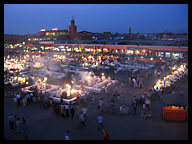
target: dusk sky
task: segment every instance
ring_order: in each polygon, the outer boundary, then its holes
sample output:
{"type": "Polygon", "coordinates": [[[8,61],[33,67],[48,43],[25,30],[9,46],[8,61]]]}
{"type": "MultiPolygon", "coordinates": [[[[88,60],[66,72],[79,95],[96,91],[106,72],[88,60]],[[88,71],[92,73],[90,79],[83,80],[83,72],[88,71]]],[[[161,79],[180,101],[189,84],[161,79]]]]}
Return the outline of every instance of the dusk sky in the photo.
{"type": "Polygon", "coordinates": [[[106,32],[117,33],[127,33],[130,26],[133,33],[141,32],[142,33],[151,33],[164,32],[171,31],[169,32],[179,33],[188,32],[188,4],[4,4],[4,34],[35,34],[39,32],[43,28],[49,30],[56,27],[60,30],[66,29],[67,31],[70,24],[70,20],[74,17],[75,21],[75,25],[77,25],[77,32],[84,31],[97,32],[101,33],[106,32]]]}

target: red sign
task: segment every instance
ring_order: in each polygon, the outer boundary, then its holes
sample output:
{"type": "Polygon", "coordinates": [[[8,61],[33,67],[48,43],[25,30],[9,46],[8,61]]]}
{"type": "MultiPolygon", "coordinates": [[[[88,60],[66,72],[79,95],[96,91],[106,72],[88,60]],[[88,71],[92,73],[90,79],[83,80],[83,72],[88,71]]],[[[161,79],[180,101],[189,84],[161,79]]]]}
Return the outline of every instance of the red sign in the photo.
{"type": "Polygon", "coordinates": [[[28,43],[28,45],[32,45],[32,43],[28,43]]]}
{"type": "Polygon", "coordinates": [[[183,54],[183,58],[184,56],[185,58],[189,56],[187,54],[183,54]]]}

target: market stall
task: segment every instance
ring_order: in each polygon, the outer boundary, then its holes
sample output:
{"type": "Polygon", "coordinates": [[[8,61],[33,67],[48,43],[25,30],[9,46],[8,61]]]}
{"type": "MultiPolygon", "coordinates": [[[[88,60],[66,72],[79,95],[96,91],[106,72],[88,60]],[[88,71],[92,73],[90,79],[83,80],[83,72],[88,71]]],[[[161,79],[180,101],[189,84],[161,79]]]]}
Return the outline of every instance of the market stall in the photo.
{"type": "Polygon", "coordinates": [[[187,114],[186,110],[182,107],[176,106],[164,106],[163,109],[163,119],[166,120],[171,120],[182,121],[186,121],[187,119],[187,114]]]}
{"type": "Polygon", "coordinates": [[[163,106],[162,111],[164,121],[165,120],[169,120],[182,121],[186,121],[187,119],[187,112],[186,110],[187,104],[184,98],[183,97],[178,95],[179,96],[173,95],[175,96],[171,95],[166,95],[168,96],[164,96],[162,99],[163,106]]]}
{"type": "Polygon", "coordinates": [[[111,80],[111,78],[110,77],[106,78],[103,72],[101,77],[94,75],[94,73],[84,73],[81,78],[80,82],[82,83],[80,84],[74,84],[74,87],[79,89],[79,88],[83,87],[88,91],[98,93],[100,93],[105,89],[103,88],[107,88],[114,84],[118,83],[117,82],[116,80],[111,80]]]}
{"type": "Polygon", "coordinates": [[[71,104],[75,103],[78,98],[83,97],[86,95],[86,90],[84,89],[76,89],[69,84],[67,84],[66,83],[65,88],[60,88],[62,87],[58,88],[60,89],[52,90],[50,93],[49,99],[50,97],[54,102],[59,103],[61,102],[61,100],[64,102],[69,104],[70,102],[71,104]]]}
{"type": "Polygon", "coordinates": [[[59,89],[59,86],[55,85],[49,84],[46,83],[47,79],[48,78],[44,77],[44,80],[39,79],[34,83],[36,84],[26,87],[22,88],[21,90],[23,93],[32,92],[36,89],[39,91],[46,92],[48,92],[59,89]]]}
{"type": "Polygon", "coordinates": [[[161,90],[162,94],[166,94],[171,92],[172,87],[176,85],[178,81],[179,83],[184,77],[188,71],[188,68],[187,70],[186,65],[183,65],[177,66],[176,65],[172,67],[172,73],[164,77],[163,78],[163,79],[157,81],[157,82],[154,86],[154,90],[160,92],[161,90]]]}

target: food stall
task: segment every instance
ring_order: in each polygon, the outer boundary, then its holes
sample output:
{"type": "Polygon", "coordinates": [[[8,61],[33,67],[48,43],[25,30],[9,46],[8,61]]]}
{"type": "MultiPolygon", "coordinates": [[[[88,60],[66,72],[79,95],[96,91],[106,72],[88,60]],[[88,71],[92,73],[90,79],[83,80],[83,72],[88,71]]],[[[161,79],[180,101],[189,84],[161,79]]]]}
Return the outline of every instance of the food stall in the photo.
{"type": "Polygon", "coordinates": [[[32,91],[37,88],[37,90],[45,92],[48,92],[59,89],[59,86],[55,85],[49,84],[46,83],[47,79],[45,76],[43,81],[40,79],[37,80],[34,85],[33,85],[26,87],[25,87],[20,90],[24,93],[30,92],[34,92],[32,91]]]}
{"type": "Polygon", "coordinates": [[[86,95],[86,90],[84,89],[76,89],[69,84],[66,84],[64,88],[61,88],[61,87],[58,89],[51,91],[49,98],[51,98],[54,102],[59,103],[61,102],[61,100],[67,104],[74,104],[78,98],[83,97],[86,95]]]}
{"type": "Polygon", "coordinates": [[[162,98],[163,105],[162,112],[164,121],[165,120],[169,120],[182,121],[186,121],[187,119],[187,112],[186,110],[187,104],[182,96],[178,96],[168,95],[162,98]]]}
{"type": "Polygon", "coordinates": [[[35,64],[33,64],[33,68],[38,69],[43,67],[43,64],[38,62],[35,62],[35,64]]]}
{"type": "Polygon", "coordinates": [[[154,86],[155,91],[160,91],[165,90],[170,87],[175,85],[178,82],[184,77],[184,73],[188,70],[184,68],[187,66],[183,65],[179,65],[181,66],[179,67],[175,65],[175,66],[172,67],[172,74],[170,74],[164,77],[163,78],[162,80],[158,80],[156,84],[154,86]]]}
{"type": "Polygon", "coordinates": [[[115,80],[111,80],[111,78],[110,77],[106,78],[103,72],[101,77],[97,76],[93,73],[89,72],[88,74],[88,72],[84,72],[81,76],[82,76],[80,82],[82,83],[78,84],[74,84],[73,86],[78,89],[82,87],[84,87],[87,91],[91,92],[100,93],[107,87],[108,88],[112,86],[110,85],[114,85],[118,82],[115,80]]]}

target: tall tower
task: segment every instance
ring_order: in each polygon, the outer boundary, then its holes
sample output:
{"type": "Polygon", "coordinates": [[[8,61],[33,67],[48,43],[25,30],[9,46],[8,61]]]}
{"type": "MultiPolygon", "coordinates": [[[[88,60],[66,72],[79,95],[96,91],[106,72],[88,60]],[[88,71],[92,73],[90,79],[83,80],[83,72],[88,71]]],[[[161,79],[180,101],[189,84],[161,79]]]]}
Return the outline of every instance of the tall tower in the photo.
{"type": "Polygon", "coordinates": [[[129,27],[129,34],[131,34],[131,27],[129,27]]]}
{"type": "Polygon", "coordinates": [[[70,37],[71,37],[75,36],[73,35],[77,33],[77,26],[75,26],[75,22],[73,18],[72,17],[71,24],[69,27],[69,33],[70,37]]]}

